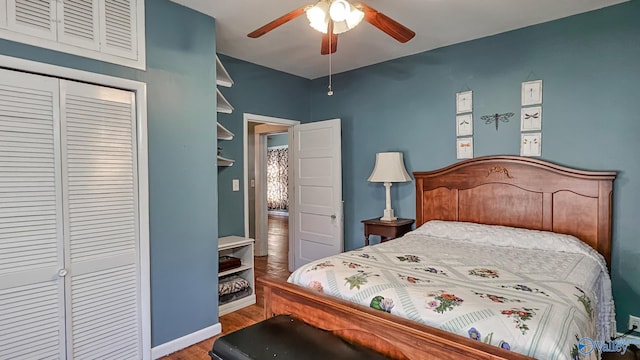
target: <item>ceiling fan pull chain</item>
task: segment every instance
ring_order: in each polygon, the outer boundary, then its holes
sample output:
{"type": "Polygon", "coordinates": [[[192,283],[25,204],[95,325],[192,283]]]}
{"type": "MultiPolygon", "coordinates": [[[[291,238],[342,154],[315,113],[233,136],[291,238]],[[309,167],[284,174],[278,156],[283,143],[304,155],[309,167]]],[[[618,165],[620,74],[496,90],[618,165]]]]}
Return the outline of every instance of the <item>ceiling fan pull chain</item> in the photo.
{"type": "Polygon", "coordinates": [[[330,96],[334,95],[333,94],[332,87],[332,62],[331,41],[332,37],[330,33],[329,36],[329,82],[327,95],[330,96]]]}

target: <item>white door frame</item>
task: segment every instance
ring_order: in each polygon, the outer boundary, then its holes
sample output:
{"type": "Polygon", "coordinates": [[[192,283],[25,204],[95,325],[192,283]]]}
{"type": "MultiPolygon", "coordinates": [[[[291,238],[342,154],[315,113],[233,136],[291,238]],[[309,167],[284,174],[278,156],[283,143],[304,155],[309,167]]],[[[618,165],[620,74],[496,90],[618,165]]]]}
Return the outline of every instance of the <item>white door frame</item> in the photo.
{"type": "Polygon", "coordinates": [[[147,90],[146,83],[122,78],[79,70],[2,55],[0,55],[0,65],[8,69],[19,70],[31,73],[52,76],[59,78],[91,83],[135,92],[136,104],[138,165],[137,163],[138,179],[138,193],[140,252],[140,267],[141,311],[143,359],[151,359],[151,327],[150,304],[150,274],[149,241],[148,159],[147,118],[147,90]]]}
{"type": "Polygon", "coordinates": [[[267,168],[268,136],[271,134],[287,132],[290,127],[285,125],[265,124],[260,124],[253,127],[254,131],[254,161],[255,169],[254,173],[255,185],[254,192],[255,194],[254,201],[255,243],[255,256],[264,256],[268,255],[268,229],[267,168]]]}
{"type": "MultiPolygon", "coordinates": [[[[244,199],[244,225],[245,237],[249,237],[249,202],[248,155],[248,122],[266,123],[278,125],[282,125],[290,127],[300,124],[300,121],[254,114],[248,113],[243,113],[243,165],[244,199]]],[[[267,226],[267,224],[259,224],[259,212],[267,210],[258,205],[258,199],[256,199],[256,214],[255,218],[256,222],[256,235],[259,230],[258,226],[267,226]]],[[[292,263],[292,236],[289,234],[289,263],[292,263]]],[[[257,249],[261,247],[257,242],[256,238],[256,247],[257,249]]],[[[293,184],[290,181],[289,188],[291,189],[293,184]]],[[[291,226],[288,231],[291,235],[291,226]]],[[[290,198],[291,203],[291,192],[289,192],[290,198]]],[[[263,184],[257,184],[257,186],[261,186],[263,184]]]]}

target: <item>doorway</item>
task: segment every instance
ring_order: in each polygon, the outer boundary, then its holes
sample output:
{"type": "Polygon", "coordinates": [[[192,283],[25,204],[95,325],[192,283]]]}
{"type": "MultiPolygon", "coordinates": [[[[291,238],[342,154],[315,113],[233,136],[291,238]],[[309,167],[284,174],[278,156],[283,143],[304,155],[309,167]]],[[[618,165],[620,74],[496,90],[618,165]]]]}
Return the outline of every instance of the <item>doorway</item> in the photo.
{"type": "Polygon", "coordinates": [[[267,208],[269,216],[284,217],[288,217],[289,201],[289,195],[288,191],[289,185],[288,171],[289,163],[288,132],[283,133],[267,134],[266,174],[267,208]]]}
{"type": "Polygon", "coordinates": [[[288,193],[291,185],[288,181],[289,174],[288,165],[283,169],[271,169],[272,172],[279,173],[281,178],[287,179],[286,184],[279,183],[277,188],[272,190],[273,194],[269,200],[269,183],[268,179],[269,165],[267,160],[270,146],[273,153],[281,153],[280,165],[285,165],[281,162],[288,163],[288,157],[282,159],[283,154],[289,155],[283,149],[288,148],[289,138],[288,129],[300,122],[291,120],[244,113],[244,156],[245,212],[245,235],[255,239],[255,256],[260,257],[268,256],[268,268],[276,271],[289,269],[290,255],[290,246],[288,208],[288,193]]]}

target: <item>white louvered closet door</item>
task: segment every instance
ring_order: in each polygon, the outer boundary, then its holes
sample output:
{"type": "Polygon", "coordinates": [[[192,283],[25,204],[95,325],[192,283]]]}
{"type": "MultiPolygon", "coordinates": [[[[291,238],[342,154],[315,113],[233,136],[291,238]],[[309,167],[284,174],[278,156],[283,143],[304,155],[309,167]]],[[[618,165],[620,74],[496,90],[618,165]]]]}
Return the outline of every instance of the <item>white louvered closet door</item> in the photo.
{"type": "Polygon", "coordinates": [[[7,26],[7,0],[0,0],[0,28],[6,28],[7,26]]]}
{"type": "Polygon", "coordinates": [[[62,213],[59,138],[58,79],[0,70],[0,359],[65,359],[64,268],[62,246],[62,213]]]}
{"type": "Polygon", "coordinates": [[[101,43],[101,51],[105,53],[111,54],[133,59],[138,59],[137,48],[137,21],[141,21],[136,17],[137,0],[101,0],[101,18],[105,21],[100,25],[101,43]]]}
{"type": "Polygon", "coordinates": [[[67,322],[69,330],[68,355],[69,359],[142,359],[142,348],[139,255],[137,192],[137,171],[134,94],[126,91],[61,80],[61,117],[63,192],[65,196],[64,210],[65,254],[70,273],[67,280],[68,305],[67,322]]]}
{"type": "Polygon", "coordinates": [[[99,0],[65,0],[60,2],[57,12],[57,18],[60,20],[57,28],[59,42],[70,44],[93,50],[99,50],[100,46],[99,29],[99,0]]]}
{"type": "Polygon", "coordinates": [[[14,31],[51,40],[56,40],[56,0],[7,0],[7,27],[14,31]]]}

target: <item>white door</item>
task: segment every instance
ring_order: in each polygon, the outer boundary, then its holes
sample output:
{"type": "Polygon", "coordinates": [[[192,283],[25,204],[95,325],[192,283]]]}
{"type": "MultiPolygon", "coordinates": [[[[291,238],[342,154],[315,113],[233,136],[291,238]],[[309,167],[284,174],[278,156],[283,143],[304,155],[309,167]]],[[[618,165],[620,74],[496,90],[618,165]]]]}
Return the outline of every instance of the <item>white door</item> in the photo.
{"type": "Polygon", "coordinates": [[[69,271],[67,285],[68,358],[79,359],[142,359],[142,347],[140,285],[138,205],[135,97],[133,92],[68,81],[61,81],[61,142],[64,203],[64,237],[66,261],[69,271]]]}
{"type": "Polygon", "coordinates": [[[62,206],[60,178],[58,79],[5,70],[0,70],[0,359],[65,358],[64,263],[62,241],[62,206]]]}
{"type": "Polygon", "coordinates": [[[324,257],[341,253],[343,249],[342,183],[341,178],[341,124],[340,119],[329,120],[297,125],[293,129],[293,139],[289,146],[293,162],[293,183],[294,189],[293,198],[291,202],[290,217],[293,239],[293,270],[307,263],[324,257]]]}

